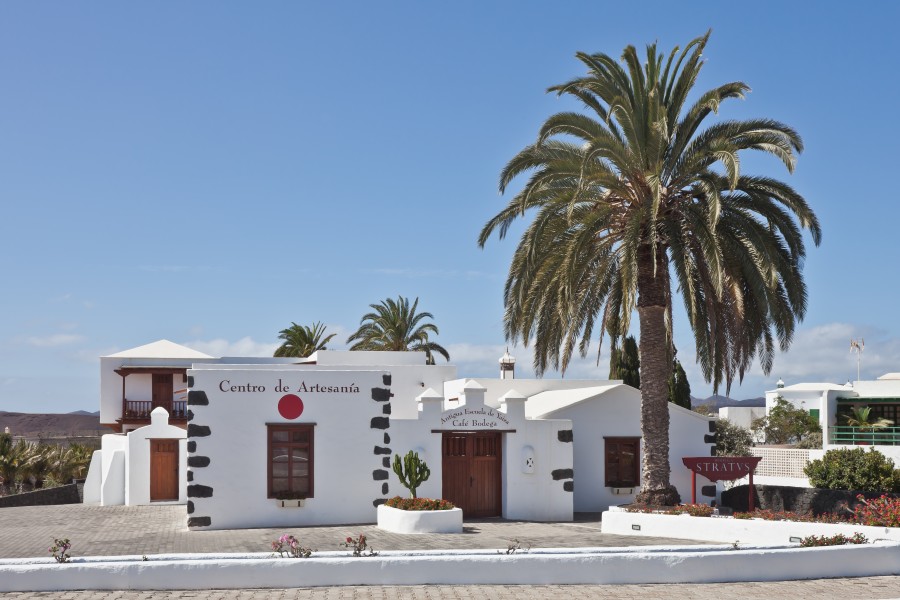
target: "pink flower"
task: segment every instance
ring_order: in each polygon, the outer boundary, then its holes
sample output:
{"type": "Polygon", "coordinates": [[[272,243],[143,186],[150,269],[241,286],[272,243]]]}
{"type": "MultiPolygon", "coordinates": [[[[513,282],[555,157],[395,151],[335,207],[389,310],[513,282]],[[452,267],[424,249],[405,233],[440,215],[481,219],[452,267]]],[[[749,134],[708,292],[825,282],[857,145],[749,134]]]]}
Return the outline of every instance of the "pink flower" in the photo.
{"type": "Polygon", "coordinates": [[[347,536],[346,541],[348,544],[353,543],[353,539],[352,537],[348,537],[347,536]]]}

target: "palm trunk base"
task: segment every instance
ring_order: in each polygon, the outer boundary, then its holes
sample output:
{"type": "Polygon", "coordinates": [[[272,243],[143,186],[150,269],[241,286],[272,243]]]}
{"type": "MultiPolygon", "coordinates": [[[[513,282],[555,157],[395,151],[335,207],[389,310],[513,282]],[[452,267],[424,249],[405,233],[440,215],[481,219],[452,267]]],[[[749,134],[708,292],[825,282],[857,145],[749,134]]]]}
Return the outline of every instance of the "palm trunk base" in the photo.
{"type": "Polygon", "coordinates": [[[666,488],[653,490],[643,490],[636,495],[634,503],[639,504],[653,506],[674,506],[680,504],[681,500],[680,496],[677,490],[674,486],[670,485],[666,488]]]}

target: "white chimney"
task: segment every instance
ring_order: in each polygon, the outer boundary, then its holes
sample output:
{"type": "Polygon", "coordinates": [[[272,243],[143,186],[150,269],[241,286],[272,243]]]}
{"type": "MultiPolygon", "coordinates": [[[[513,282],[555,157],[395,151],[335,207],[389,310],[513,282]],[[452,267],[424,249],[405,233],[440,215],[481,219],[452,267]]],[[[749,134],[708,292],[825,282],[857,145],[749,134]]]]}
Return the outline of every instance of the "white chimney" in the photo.
{"type": "Polygon", "coordinates": [[[500,379],[514,379],[515,358],[508,353],[508,346],[503,356],[499,359],[500,367],[500,379]]]}

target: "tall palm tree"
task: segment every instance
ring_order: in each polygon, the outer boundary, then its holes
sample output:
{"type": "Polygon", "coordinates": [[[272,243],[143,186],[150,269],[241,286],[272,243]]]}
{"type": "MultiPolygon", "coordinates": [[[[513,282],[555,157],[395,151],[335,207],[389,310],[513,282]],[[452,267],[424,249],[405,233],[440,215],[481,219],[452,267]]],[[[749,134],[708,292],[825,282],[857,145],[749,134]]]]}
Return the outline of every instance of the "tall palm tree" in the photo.
{"type": "Polygon", "coordinates": [[[323,338],[326,327],[320,322],[316,322],[311,327],[299,325],[293,322],[291,326],[280,331],[279,338],[284,342],[275,350],[274,357],[307,357],[319,350],[325,350],[327,343],[337,334],[331,334],[323,338]]]}
{"type": "Polygon", "coordinates": [[[434,353],[438,353],[449,361],[449,353],[439,344],[429,340],[430,334],[439,334],[437,326],[432,323],[420,323],[425,319],[434,319],[430,312],[417,313],[418,297],[411,306],[407,298],[398,295],[397,301],[389,297],[380,303],[369,305],[374,311],[362,316],[360,328],[348,338],[347,343],[355,342],[349,350],[400,351],[425,351],[428,364],[435,364],[434,353]]]}
{"type": "Polygon", "coordinates": [[[650,44],[643,65],[634,46],[625,48],[620,62],[605,54],[577,54],[588,74],[548,90],[578,99],[587,111],[554,114],[542,126],[535,143],[521,150],[501,172],[500,192],[522,173],[531,173],[522,190],[484,226],[478,241],[482,248],[495,229],[502,240],[514,220],[534,209],[534,219],[517,244],[505,288],[505,332],[510,340],[534,341],[536,371],[541,374],[550,366],[565,371],[575,349],[585,356],[595,329],[600,340],[608,330],[614,348],[627,333],[634,309],[638,315],[641,365],[642,491],[637,501],[660,504],[677,502],[677,493],[669,484],[667,385],[673,360],[671,332],[673,280],[685,304],[702,372],[715,388],[742,377],[756,356],[766,374],[771,369],[776,343],[784,351],[806,309],[806,288],[801,274],[805,250],[801,228],[809,229],[817,245],[822,234],[816,217],[803,198],[781,180],[741,174],[739,155],[749,149],[777,156],[790,172],[803,145],[798,134],[787,125],[768,119],[703,123],[726,99],[743,98],[749,87],[741,82],[728,83],[698,94],[692,90],[700,71],[709,32],[665,56],[650,44]]]}

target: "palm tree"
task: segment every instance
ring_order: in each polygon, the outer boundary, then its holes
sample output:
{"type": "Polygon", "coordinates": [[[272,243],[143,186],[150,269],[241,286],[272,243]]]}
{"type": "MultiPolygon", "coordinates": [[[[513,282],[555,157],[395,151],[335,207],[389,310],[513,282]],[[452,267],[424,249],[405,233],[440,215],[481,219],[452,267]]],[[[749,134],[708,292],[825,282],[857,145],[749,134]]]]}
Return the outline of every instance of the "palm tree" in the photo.
{"type": "Polygon", "coordinates": [[[776,156],[791,172],[803,144],[794,129],[773,120],[724,121],[703,127],[705,121],[727,99],[742,98],[749,87],[741,82],[728,83],[697,95],[691,92],[700,71],[709,32],[665,56],[650,44],[643,64],[632,45],[623,50],[622,63],[605,54],[576,54],[589,73],[549,90],[579,100],[588,111],[553,114],[542,126],[535,143],[521,150],[501,172],[500,192],[522,173],[531,173],[522,190],[483,228],[478,241],[482,247],[496,229],[502,240],[515,220],[534,208],[535,213],[514,254],[505,288],[505,329],[508,340],[534,341],[534,366],[539,375],[549,367],[565,370],[576,348],[585,357],[595,329],[601,339],[608,330],[613,348],[627,333],[634,309],[638,314],[641,367],[642,491],[637,501],[672,505],[678,494],[669,484],[667,385],[674,364],[671,334],[673,279],[686,307],[701,370],[716,390],[742,376],[757,356],[765,373],[770,372],[776,346],[786,350],[806,309],[806,288],[801,274],[805,250],[801,228],[809,229],[816,245],[822,236],[816,217],[803,198],[781,180],[741,174],[739,156],[742,150],[756,150],[776,156]]]}
{"type": "Polygon", "coordinates": [[[853,407],[851,413],[841,416],[848,426],[859,428],[860,430],[873,432],[889,427],[895,423],[891,420],[886,418],[873,418],[871,415],[871,407],[866,406],[864,407],[853,407]]]}
{"type": "Polygon", "coordinates": [[[316,322],[311,327],[299,325],[293,322],[291,326],[280,331],[279,338],[284,342],[275,350],[274,357],[307,357],[319,350],[326,350],[326,344],[337,334],[331,334],[323,338],[326,328],[321,322],[316,322]]]}
{"type": "Polygon", "coordinates": [[[362,316],[360,328],[348,338],[347,343],[357,342],[350,347],[351,351],[361,350],[378,351],[425,351],[428,364],[435,364],[434,353],[438,353],[449,361],[449,353],[439,344],[429,340],[429,334],[439,334],[437,326],[432,323],[420,323],[425,319],[434,319],[430,312],[417,313],[418,299],[417,297],[411,307],[408,298],[398,296],[397,300],[390,298],[384,300],[379,304],[369,305],[374,311],[362,316]]]}

